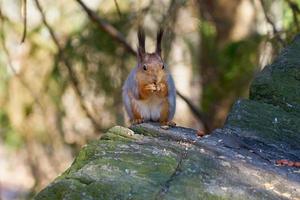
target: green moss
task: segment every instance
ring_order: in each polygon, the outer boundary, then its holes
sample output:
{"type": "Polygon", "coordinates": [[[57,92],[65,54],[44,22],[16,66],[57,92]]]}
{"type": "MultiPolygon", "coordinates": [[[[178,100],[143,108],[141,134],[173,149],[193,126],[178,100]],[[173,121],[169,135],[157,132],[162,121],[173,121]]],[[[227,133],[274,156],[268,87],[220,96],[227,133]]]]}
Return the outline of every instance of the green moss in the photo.
{"type": "Polygon", "coordinates": [[[300,63],[300,36],[298,36],[290,46],[281,52],[280,56],[278,57],[272,65],[265,67],[263,71],[256,77],[251,86],[250,91],[250,99],[259,101],[279,106],[285,110],[294,114],[295,115],[300,116],[300,63]]]}
{"type": "Polygon", "coordinates": [[[227,127],[233,127],[242,129],[244,132],[247,131],[260,137],[267,139],[272,142],[282,142],[287,143],[293,147],[298,147],[300,140],[300,118],[282,109],[281,107],[249,100],[240,100],[233,106],[232,110],[227,119],[226,124],[227,127]]]}
{"type": "Polygon", "coordinates": [[[117,127],[108,131],[109,137],[105,137],[99,141],[92,142],[82,149],[70,168],[51,185],[39,194],[36,199],[44,199],[45,194],[51,194],[49,199],[81,199],[84,190],[85,198],[98,199],[111,199],[112,197],[125,199],[126,195],[134,195],[136,199],[143,199],[157,193],[160,187],[172,174],[176,167],[178,162],[178,158],[177,154],[172,153],[168,150],[159,148],[153,148],[153,146],[148,144],[142,144],[136,143],[136,138],[131,134],[128,138],[125,133],[128,129],[117,127]],[[76,186],[76,192],[71,189],[76,186]],[[82,184],[77,189],[78,184],[82,184]]]}
{"type": "Polygon", "coordinates": [[[109,129],[107,133],[100,139],[105,140],[116,140],[131,141],[135,140],[140,139],[143,137],[137,134],[136,134],[131,130],[130,129],[119,126],[114,126],[113,128],[109,129]]]}
{"type": "Polygon", "coordinates": [[[71,199],[67,197],[71,197],[75,200],[80,199],[80,193],[78,193],[78,191],[82,190],[80,189],[85,187],[86,186],[78,181],[74,180],[63,179],[63,180],[56,181],[50,185],[41,192],[35,197],[35,199],[46,200],[50,200],[61,199],[65,198],[66,199],[71,199]]]}
{"type": "Polygon", "coordinates": [[[156,137],[160,135],[160,133],[158,133],[158,132],[154,130],[150,130],[142,126],[134,126],[130,127],[135,133],[140,134],[145,136],[149,136],[156,137]]]}

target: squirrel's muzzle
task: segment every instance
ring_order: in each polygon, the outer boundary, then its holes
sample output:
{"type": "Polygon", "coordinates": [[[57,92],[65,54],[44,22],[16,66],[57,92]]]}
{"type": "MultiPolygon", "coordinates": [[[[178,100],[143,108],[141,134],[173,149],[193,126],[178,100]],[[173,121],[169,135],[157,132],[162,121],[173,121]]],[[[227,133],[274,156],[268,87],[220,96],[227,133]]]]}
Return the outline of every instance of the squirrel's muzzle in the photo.
{"type": "Polygon", "coordinates": [[[152,77],[152,82],[155,84],[157,84],[157,80],[158,81],[157,77],[152,77]]]}

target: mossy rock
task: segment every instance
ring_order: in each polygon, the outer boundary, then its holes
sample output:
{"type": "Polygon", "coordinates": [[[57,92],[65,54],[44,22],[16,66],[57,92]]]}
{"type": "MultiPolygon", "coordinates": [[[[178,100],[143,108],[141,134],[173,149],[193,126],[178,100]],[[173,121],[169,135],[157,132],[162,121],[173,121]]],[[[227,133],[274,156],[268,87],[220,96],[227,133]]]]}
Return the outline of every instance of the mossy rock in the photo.
{"type": "Polygon", "coordinates": [[[270,65],[265,67],[262,72],[258,74],[258,75],[252,83],[250,90],[250,99],[267,103],[279,106],[285,110],[294,114],[300,117],[300,34],[294,40],[288,47],[284,49],[274,62],[270,65]]]}
{"type": "Polygon", "coordinates": [[[244,136],[259,138],[259,139],[271,144],[279,143],[282,144],[289,145],[291,149],[300,150],[300,117],[299,117],[288,112],[281,108],[281,107],[268,104],[251,100],[238,100],[234,105],[230,113],[227,118],[225,127],[229,128],[231,127],[235,129],[239,128],[241,130],[239,135],[244,136]]]}
{"type": "MultiPolygon", "coordinates": [[[[62,175],[37,195],[35,199],[43,200],[64,199],[76,200],[77,199],[279,199],[281,197],[263,187],[262,182],[252,179],[244,164],[234,163],[224,155],[222,156],[215,152],[209,150],[204,146],[193,145],[187,141],[185,142],[179,142],[159,138],[166,136],[158,135],[158,138],[149,136],[144,136],[134,133],[129,129],[116,126],[108,131],[102,139],[92,142],[83,148],[70,168],[62,175]]],[[[159,131],[159,127],[152,125],[142,125],[135,128],[153,130],[155,135],[155,127],[159,131]]],[[[194,135],[189,135],[196,141],[199,139],[194,135]]],[[[256,174],[262,178],[262,174],[256,174]]],[[[173,131],[169,129],[169,134],[173,131]]],[[[275,188],[280,186],[275,184],[275,188]]]]}

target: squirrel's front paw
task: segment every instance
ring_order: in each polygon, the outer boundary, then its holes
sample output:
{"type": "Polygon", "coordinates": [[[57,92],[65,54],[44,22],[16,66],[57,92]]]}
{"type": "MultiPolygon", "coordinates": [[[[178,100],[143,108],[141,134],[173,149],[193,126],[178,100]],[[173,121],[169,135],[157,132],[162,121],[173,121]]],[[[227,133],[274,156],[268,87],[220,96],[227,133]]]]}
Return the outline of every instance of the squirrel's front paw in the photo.
{"type": "Polygon", "coordinates": [[[133,119],[132,121],[131,119],[131,124],[134,125],[139,124],[144,122],[144,119],[133,119]]]}
{"type": "Polygon", "coordinates": [[[157,83],[156,90],[159,92],[164,91],[166,89],[166,85],[163,83],[159,83],[158,85],[157,83]]]}
{"type": "Polygon", "coordinates": [[[145,86],[145,89],[149,91],[154,92],[158,89],[157,88],[155,84],[149,84],[145,86]]]}

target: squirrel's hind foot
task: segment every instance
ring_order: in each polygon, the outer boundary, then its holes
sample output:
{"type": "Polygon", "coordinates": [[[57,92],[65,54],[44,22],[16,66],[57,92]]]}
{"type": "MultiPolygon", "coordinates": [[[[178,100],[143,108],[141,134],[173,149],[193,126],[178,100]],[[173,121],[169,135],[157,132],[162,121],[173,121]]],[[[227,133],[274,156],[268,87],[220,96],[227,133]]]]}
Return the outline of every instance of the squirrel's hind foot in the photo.
{"type": "Polygon", "coordinates": [[[163,129],[169,129],[171,127],[175,127],[176,125],[176,123],[172,121],[168,121],[166,122],[160,122],[161,126],[159,126],[163,129]]]}

